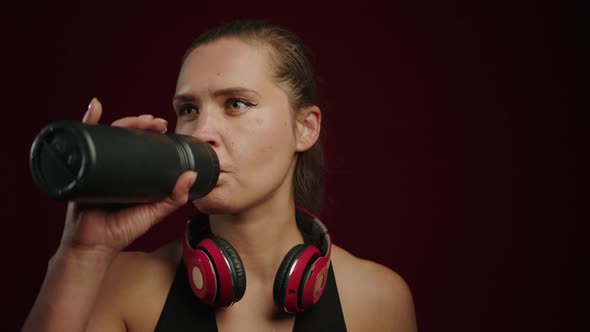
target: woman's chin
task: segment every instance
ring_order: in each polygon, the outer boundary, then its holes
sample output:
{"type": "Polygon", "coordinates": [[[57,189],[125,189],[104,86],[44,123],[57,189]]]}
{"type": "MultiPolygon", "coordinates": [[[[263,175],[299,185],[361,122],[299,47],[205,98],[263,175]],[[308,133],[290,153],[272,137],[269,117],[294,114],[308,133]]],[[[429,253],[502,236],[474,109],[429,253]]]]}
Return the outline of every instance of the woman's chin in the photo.
{"type": "Polygon", "coordinates": [[[235,207],[233,207],[229,204],[230,200],[226,199],[214,191],[209,194],[201,198],[197,199],[192,202],[193,204],[199,211],[208,215],[227,214],[232,214],[237,212],[235,207]]]}

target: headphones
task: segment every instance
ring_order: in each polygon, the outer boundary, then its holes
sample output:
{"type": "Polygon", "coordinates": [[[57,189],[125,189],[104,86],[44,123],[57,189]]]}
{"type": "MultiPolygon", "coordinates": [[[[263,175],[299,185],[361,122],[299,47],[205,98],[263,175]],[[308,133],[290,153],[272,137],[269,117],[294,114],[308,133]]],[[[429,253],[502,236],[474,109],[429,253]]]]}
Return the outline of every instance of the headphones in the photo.
{"type": "MultiPolygon", "coordinates": [[[[246,277],[243,264],[238,254],[228,241],[211,234],[208,216],[200,213],[189,219],[183,243],[183,257],[190,285],[194,293],[202,302],[215,308],[229,306],[243,298],[246,288],[246,277]]],[[[331,252],[331,240],[327,229],[319,219],[307,210],[296,207],[296,222],[298,227],[305,239],[305,243],[296,245],[287,253],[279,267],[274,280],[273,295],[275,305],[285,312],[290,313],[302,312],[316,304],[319,300],[324,290],[326,284],[331,252]]]]}

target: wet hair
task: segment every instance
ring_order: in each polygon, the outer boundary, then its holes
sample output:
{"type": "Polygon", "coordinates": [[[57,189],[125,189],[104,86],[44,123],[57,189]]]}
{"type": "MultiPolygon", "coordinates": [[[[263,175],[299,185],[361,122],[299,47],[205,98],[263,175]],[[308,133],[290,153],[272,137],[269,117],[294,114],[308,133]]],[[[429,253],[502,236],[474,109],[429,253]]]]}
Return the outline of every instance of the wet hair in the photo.
{"type": "MultiPolygon", "coordinates": [[[[317,87],[315,74],[308,51],[299,38],[293,33],[281,27],[276,26],[267,21],[255,20],[237,20],[217,26],[202,34],[194,40],[182,59],[183,63],[191,52],[198,47],[223,39],[232,38],[248,43],[269,48],[271,55],[273,80],[287,93],[293,117],[295,128],[296,113],[304,107],[317,105],[317,87]]],[[[309,149],[298,154],[293,180],[295,204],[308,210],[317,215],[321,214],[324,201],[324,162],[322,144],[322,134],[320,139],[309,149]]]]}

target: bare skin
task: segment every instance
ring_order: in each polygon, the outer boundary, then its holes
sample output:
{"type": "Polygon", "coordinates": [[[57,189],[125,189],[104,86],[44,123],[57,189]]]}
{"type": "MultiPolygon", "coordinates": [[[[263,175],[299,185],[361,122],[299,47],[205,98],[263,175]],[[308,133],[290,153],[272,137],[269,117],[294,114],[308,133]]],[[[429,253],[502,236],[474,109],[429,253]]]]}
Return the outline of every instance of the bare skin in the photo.
{"type": "MultiPolygon", "coordinates": [[[[295,223],[292,179],[298,153],[307,150],[317,141],[321,124],[321,113],[318,107],[312,106],[291,113],[287,90],[272,80],[268,50],[233,39],[223,39],[197,48],[187,58],[181,70],[173,103],[177,115],[176,132],[194,136],[210,144],[219,157],[222,172],[217,187],[209,194],[193,203],[198,209],[209,214],[212,232],[229,241],[238,252],[244,264],[248,282],[246,292],[242,300],[231,307],[215,311],[219,331],[292,331],[295,316],[280,314],[273,304],[272,287],[277,269],[288,250],[303,241],[295,223]]],[[[180,176],[172,194],[161,202],[137,206],[114,212],[103,211],[92,207],[68,206],[65,231],[59,248],[50,262],[44,285],[22,331],[153,331],[159,318],[182,253],[179,243],[172,243],[153,253],[120,252],[129,244],[188,200],[187,192],[196,174],[187,172],[180,176]]],[[[332,257],[341,302],[348,331],[416,331],[416,326],[411,293],[403,280],[393,271],[381,265],[354,257],[335,245],[332,257]]],[[[149,115],[119,119],[111,125],[164,132],[168,123],[149,115]]],[[[95,99],[83,121],[97,124],[103,111],[100,103],[95,99]]]]}
{"type": "MultiPolygon", "coordinates": [[[[136,252],[119,254],[105,281],[104,287],[108,290],[97,304],[89,331],[153,331],[158,320],[182,255],[181,242],[174,242],[150,254],[136,252]],[[150,275],[150,278],[137,278],[138,275],[150,275]]],[[[338,290],[348,331],[416,331],[416,325],[411,294],[406,284],[396,273],[381,265],[355,257],[334,244],[332,257],[338,290]]],[[[262,285],[249,279],[246,294],[242,300],[228,309],[220,310],[216,315],[219,331],[292,331],[295,317],[279,314],[272,301],[272,284],[262,285]]]]}

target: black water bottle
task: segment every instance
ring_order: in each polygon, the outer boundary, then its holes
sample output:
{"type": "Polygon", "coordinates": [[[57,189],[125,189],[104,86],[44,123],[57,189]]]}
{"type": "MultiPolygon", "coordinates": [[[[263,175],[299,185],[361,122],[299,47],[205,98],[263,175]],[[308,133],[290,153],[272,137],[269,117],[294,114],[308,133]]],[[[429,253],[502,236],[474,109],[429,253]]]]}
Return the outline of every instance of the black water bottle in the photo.
{"type": "Polygon", "coordinates": [[[170,133],[164,134],[150,131],[102,125],[91,125],[75,121],[58,121],[46,126],[35,138],[30,151],[30,169],[34,180],[39,189],[50,197],[59,200],[102,203],[142,203],[156,201],[162,199],[170,194],[179,176],[187,170],[195,170],[198,174],[197,179],[189,191],[189,199],[196,199],[209,193],[216,185],[219,175],[219,162],[216,154],[209,144],[202,142],[191,136],[170,133]]]}

